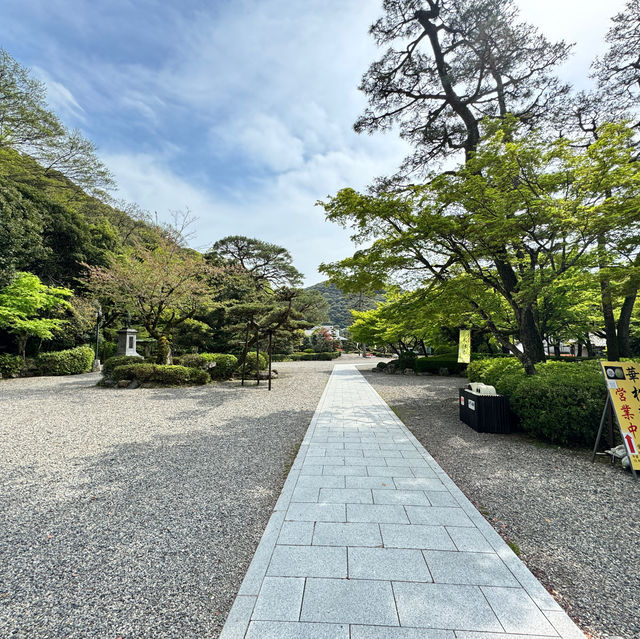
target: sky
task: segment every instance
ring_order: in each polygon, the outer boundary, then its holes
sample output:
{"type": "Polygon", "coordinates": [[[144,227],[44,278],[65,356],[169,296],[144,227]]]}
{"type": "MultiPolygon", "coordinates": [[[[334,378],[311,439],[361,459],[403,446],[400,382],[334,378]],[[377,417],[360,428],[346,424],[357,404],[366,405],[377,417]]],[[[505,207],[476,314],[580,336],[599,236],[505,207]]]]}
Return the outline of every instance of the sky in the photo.
{"type": "MultiPolygon", "coordinates": [[[[46,84],[49,104],[69,128],[78,128],[98,146],[100,157],[115,176],[119,190],[113,196],[137,204],[169,222],[172,212],[189,210],[195,219],[190,245],[202,251],[227,235],[247,235],[286,247],[309,286],[325,279],[316,271],[319,263],[335,261],[354,253],[347,232],[324,218],[324,210],[315,203],[347,186],[362,190],[377,177],[393,173],[410,149],[392,132],[372,136],[356,134],[351,127],[367,102],[357,88],[360,78],[379,53],[368,33],[368,27],[381,13],[381,0],[180,0],[2,0],[0,7],[0,46],[46,84]]],[[[625,0],[518,0],[523,18],[539,27],[550,38],[577,43],[571,60],[560,70],[562,77],[580,88],[588,87],[588,70],[593,57],[604,50],[603,40],[610,17],[622,9],[625,0]]]]}

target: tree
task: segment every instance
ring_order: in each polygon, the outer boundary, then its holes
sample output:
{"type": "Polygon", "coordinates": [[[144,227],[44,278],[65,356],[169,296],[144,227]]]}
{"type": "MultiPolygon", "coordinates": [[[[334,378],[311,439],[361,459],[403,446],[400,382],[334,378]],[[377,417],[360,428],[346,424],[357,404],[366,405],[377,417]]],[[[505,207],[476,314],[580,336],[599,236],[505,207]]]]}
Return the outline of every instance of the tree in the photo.
{"type": "Polygon", "coordinates": [[[41,232],[43,225],[41,217],[36,207],[27,199],[7,180],[0,178],[0,288],[9,284],[17,270],[22,270],[29,263],[42,257],[43,251],[41,232]]]}
{"type": "Polygon", "coordinates": [[[463,296],[472,311],[477,313],[502,347],[518,357],[529,375],[535,372],[535,364],[545,358],[541,332],[538,303],[556,281],[576,269],[593,267],[594,249],[602,233],[636,235],[640,227],[636,212],[640,201],[639,167],[630,163],[629,131],[621,127],[605,127],[597,143],[585,150],[573,149],[567,140],[545,141],[542,137],[521,131],[508,122],[478,147],[474,156],[456,171],[436,176],[423,186],[413,188],[400,194],[361,195],[347,188],[324,204],[329,219],[357,229],[352,239],[359,243],[375,239],[370,248],[358,251],[352,258],[321,267],[342,289],[350,282],[355,289],[380,289],[391,277],[401,277],[406,288],[449,288],[455,285],[457,294],[463,296]],[[519,349],[496,321],[505,303],[523,349],[519,349]]]}
{"type": "Polygon", "coordinates": [[[206,256],[209,263],[218,267],[217,290],[214,296],[216,307],[210,314],[208,321],[219,339],[219,349],[237,351],[243,349],[248,335],[247,348],[251,348],[265,339],[269,332],[278,343],[298,341],[299,331],[325,319],[327,306],[325,301],[317,292],[304,290],[296,286],[302,281],[302,276],[292,264],[289,252],[284,248],[255,239],[239,236],[231,236],[216,242],[206,256]]]}
{"type": "Polygon", "coordinates": [[[210,260],[219,260],[237,267],[250,276],[259,287],[297,286],[302,282],[302,275],[292,264],[291,254],[285,249],[276,245],[259,240],[242,236],[228,236],[215,243],[208,254],[210,260]]]}
{"type": "Polygon", "coordinates": [[[10,284],[0,291],[0,326],[16,337],[18,344],[18,352],[24,359],[27,340],[32,336],[47,340],[52,339],[54,335],[65,323],[63,319],[42,317],[58,308],[71,306],[66,298],[70,297],[73,293],[69,289],[52,287],[42,284],[37,276],[29,273],[19,272],[10,284]]]}
{"type": "Polygon", "coordinates": [[[569,89],[560,83],[551,71],[568,56],[569,47],[563,42],[551,43],[532,26],[518,22],[518,12],[513,0],[385,0],[383,17],[373,24],[370,31],[378,45],[390,45],[380,60],[372,63],[359,88],[369,97],[369,107],[354,125],[357,132],[370,132],[398,126],[402,137],[410,141],[416,149],[403,166],[404,171],[424,171],[434,159],[443,159],[453,151],[462,150],[469,160],[481,140],[480,122],[486,118],[504,118],[509,112],[531,127],[540,125],[569,89]]]}
{"type": "Polygon", "coordinates": [[[87,266],[89,274],[84,281],[87,289],[98,297],[104,305],[114,305],[123,311],[129,310],[155,340],[170,335],[174,328],[197,314],[210,300],[211,291],[207,279],[211,269],[200,253],[182,247],[158,232],[154,245],[149,246],[136,242],[119,255],[110,256],[108,267],[87,266]]]}
{"type": "Polygon", "coordinates": [[[0,151],[9,149],[28,154],[40,162],[41,178],[47,178],[57,171],[93,194],[103,195],[103,189],[113,187],[112,177],[102,162],[97,158],[95,146],[77,130],[69,131],[48,107],[46,101],[46,90],[44,84],[31,76],[29,72],[10,56],[4,49],[0,49],[0,151]]]}

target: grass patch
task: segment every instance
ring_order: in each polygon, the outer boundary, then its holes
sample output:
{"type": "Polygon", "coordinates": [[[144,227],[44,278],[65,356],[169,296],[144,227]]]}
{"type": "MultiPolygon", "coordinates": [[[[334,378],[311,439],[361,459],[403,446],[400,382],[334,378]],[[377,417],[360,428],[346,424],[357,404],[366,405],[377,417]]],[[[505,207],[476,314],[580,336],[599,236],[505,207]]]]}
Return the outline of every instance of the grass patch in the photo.
{"type": "Polygon", "coordinates": [[[516,556],[520,557],[521,555],[521,550],[517,543],[511,540],[505,540],[507,544],[514,553],[516,556]]]}

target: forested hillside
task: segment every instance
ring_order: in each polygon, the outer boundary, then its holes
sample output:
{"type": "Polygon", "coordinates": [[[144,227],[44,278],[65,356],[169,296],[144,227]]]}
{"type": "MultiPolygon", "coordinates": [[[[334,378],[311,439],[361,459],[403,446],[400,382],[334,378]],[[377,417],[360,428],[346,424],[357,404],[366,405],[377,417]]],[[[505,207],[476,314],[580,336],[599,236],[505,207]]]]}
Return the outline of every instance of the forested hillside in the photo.
{"type": "Polygon", "coordinates": [[[318,293],[301,289],[302,276],[293,265],[291,256],[285,248],[253,238],[232,236],[221,239],[203,253],[187,247],[189,215],[176,213],[172,224],[159,224],[156,218],[133,204],[118,202],[110,194],[115,186],[107,168],[98,159],[94,145],[77,131],[69,131],[47,105],[45,87],[0,48],[0,373],[12,375],[42,353],[95,343],[98,321],[100,354],[104,358],[114,353],[116,332],[126,319],[150,342],[165,341],[177,353],[206,352],[239,353],[272,336],[277,352],[290,353],[302,343],[303,329],[326,319],[326,303],[318,293]]]}
{"type": "Polygon", "coordinates": [[[310,291],[315,291],[321,294],[328,304],[328,312],[330,324],[337,326],[344,329],[351,325],[353,318],[350,312],[352,310],[362,311],[376,308],[378,302],[384,301],[384,295],[381,294],[374,297],[368,296],[364,294],[346,294],[333,284],[328,282],[322,282],[307,288],[310,291]]]}

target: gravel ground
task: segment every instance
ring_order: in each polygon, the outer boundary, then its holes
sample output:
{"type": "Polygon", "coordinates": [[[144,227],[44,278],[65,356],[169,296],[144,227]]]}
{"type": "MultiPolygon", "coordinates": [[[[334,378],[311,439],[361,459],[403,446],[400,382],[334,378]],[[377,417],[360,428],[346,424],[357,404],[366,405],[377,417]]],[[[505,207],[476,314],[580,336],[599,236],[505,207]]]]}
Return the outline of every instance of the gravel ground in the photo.
{"type": "Polygon", "coordinates": [[[477,433],[459,421],[457,388],[467,383],[461,378],[395,376],[371,373],[369,368],[360,367],[368,380],[463,491],[502,535],[519,547],[522,559],[584,630],[599,639],[613,637],[640,638],[640,482],[635,482],[629,473],[605,463],[591,464],[591,451],[576,451],[541,445],[519,434],[495,435],[477,433]]]}
{"type": "Polygon", "coordinates": [[[280,375],[269,394],[265,383],[241,388],[236,381],[192,388],[123,390],[94,387],[99,375],[0,381],[0,479],[0,638],[30,639],[193,639],[217,638],[332,369],[333,362],[276,363],[280,375]]]}

